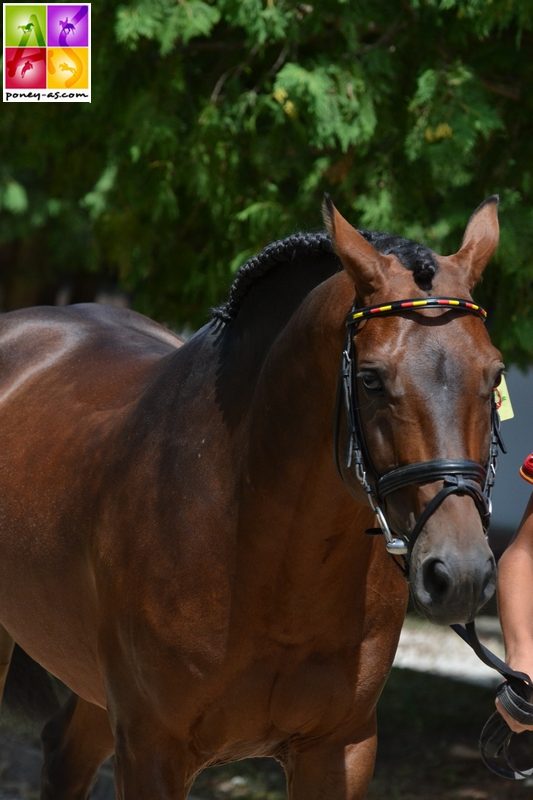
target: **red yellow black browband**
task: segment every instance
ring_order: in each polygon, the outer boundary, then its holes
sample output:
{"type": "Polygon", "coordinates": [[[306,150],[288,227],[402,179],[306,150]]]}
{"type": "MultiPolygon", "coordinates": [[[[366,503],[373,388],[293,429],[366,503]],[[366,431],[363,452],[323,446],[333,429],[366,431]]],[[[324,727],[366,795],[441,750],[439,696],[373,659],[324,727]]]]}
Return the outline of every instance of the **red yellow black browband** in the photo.
{"type": "Polygon", "coordinates": [[[487,312],[480,306],[470,301],[464,299],[443,297],[431,297],[423,299],[410,299],[395,301],[384,304],[359,308],[355,308],[350,312],[347,322],[348,325],[374,316],[384,316],[394,314],[404,310],[417,310],[423,308],[446,308],[473,313],[480,317],[484,322],[487,317],[487,312]]]}

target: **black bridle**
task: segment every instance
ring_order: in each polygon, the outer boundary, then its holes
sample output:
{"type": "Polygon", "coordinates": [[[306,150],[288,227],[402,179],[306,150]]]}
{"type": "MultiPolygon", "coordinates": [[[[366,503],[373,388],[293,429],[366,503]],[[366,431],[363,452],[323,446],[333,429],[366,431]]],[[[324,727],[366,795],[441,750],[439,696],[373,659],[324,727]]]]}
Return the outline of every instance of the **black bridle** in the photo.
{"type": "Polygon", "coordinates": [[[411,551],[426,522],[450,494],[469,495],[473,500],[480,515],[484,531],[487,532],[491,513],[491,494],[494,483],[499,449],[505,452],[499,429],[499,420],[494,399],[491,403],[491,435],[488,461],[485,466],[473,461],[464,459],[437,459],[414,463],[395,468],[381,475],[375,470],[365,439],[360,417],[354,366],[356,362],[355,341],[360,323],[364,320],[428,308],[450,309],[475,315],[485,321],[487,314],[480,306],[468,300],[445,297],[429,297],[431,298],[402,300],[380,305],[352,309],[346,322],[347,332],[340,373],[335,428],[335,459],[340,476],[351,487],[349,476],[352,472],[366,493],[371,507],[375,513],[379,527],[370,531],[384,534],[388,553],[405,557],[411,551]],[[384,503],[389,495],[403,487],[442,480],[443,486],[427,505],[416,521],[408,536],[403,537],[393,533],[383,510],[384,503]],[[343,465],[339,453],[342,399],[344,399],[347,427],[347,447],[343,465]]]}

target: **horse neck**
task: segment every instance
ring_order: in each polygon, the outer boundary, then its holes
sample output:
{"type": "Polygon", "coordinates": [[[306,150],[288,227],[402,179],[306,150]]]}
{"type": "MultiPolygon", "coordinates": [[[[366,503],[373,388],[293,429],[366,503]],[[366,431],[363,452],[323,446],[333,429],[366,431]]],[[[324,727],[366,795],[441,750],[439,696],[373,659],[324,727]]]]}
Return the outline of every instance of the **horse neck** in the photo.
{"type": "MultiPolygon", "coordinates": [[[[345,318],[353,300],[353,286],[345,273],[339,273],[315,288],[304,301],[273,344],[265,360],[256,385],[248,421],[248,447],[245,464],[245,483],[262,505],[272,522],[272,509],[277,515],[276,530],[295,538],[310,536],[321,550],[320,542],[348,526],[353,531],[353,513],[367,510],[366,500],[356,503],[338,476],[333,457],[334,423],[338,379],[345,334],[345,318]]],[[[268,525],[270,536],[272,525],[270,521],[268,525]]]]}
{"type": "MultiPolygon", "coordinates": [[[[340,635],[337,624],[331,619],[348,619],[346,608],[357,609],[364,602],[366,575],[377,549],[374,540],[362,532],[372,524],[372,514],[364,497],[356,502],[337,474],[333,456],[334,411],[338,376],[345,332],[344,321],[353,299],[353,288],[344,274],[331,278],[312,292],[274,343],[266,359],[257,383],[248,421],[248,445],[243,459],[238,532],[239,590],[244,608],[265,608],[264,622],[269,634],[293,642],[340,635]]],[[[343,630],[342,637],[352,635],[343,630]]]]}

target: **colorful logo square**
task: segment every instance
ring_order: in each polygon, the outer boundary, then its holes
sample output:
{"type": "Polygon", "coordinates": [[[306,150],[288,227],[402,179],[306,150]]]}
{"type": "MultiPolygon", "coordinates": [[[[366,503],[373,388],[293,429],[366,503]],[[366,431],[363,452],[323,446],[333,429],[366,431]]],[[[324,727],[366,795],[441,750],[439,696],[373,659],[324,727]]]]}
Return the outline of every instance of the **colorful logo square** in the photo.
{"type": "Polygon", "coordinates": [[[3,3],[4,32],[3,37],[3,102],[91,102],[91,4],[3,3]]]}
{"type": "Polygon", "coordinates": [[[5,5],[5,20],[4,41],[5,47],[46,47],[46,6],[41,4],[25,5],[5,5]]]}
{"type": "Polygon", "coordinates": [[[48,48],[48,56],[47,60],[48,74],[48,79],[47,84],[48,88],[65,89],[87,89],[89,85],[88,60],[88,48],[48,48]]]}
{"type": "Polygon", "coordinates": [[[89,43],[89,17],[87,5],[48,5],[47,16],[47,45],[55,47],[87,47],[89,43]]]}
{"type": "Polygon", "coordinates": [[[33,89],[38,88],[43,89],[47,88],[46,63],[46,48],[21,48],[5,48],[4,63],[6,88],[13,89],[33,89]]]}

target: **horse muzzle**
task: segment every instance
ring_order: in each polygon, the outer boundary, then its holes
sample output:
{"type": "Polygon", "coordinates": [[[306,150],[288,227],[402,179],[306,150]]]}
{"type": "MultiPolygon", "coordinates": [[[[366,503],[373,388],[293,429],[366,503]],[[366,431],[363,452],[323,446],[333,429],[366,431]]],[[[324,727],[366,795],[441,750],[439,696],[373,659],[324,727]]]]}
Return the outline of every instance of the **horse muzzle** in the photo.
{"type": "MultiPolygon", "coordinates": [[[[468,553],[454,548],[442,549],[439,553],[431,554],[414,551],[410,567],[410,580],[413,600],[417,609],[432,622],[445,625],[468,622],[472,620],[480,609],[494,594],[496,583],[496,568],[494,556],[484,540],[468,553]]],[[[425,550],[423,539],[420,550],[425,550]]]]}

